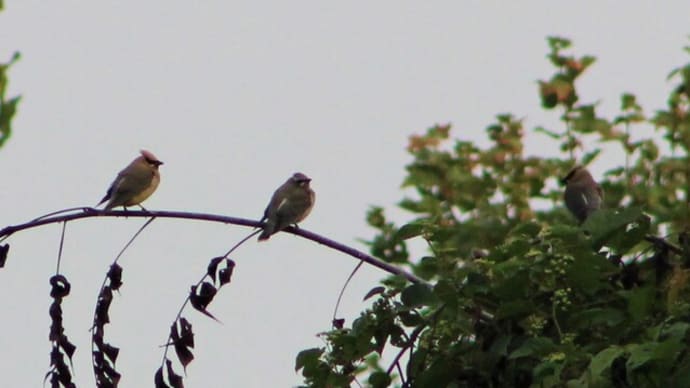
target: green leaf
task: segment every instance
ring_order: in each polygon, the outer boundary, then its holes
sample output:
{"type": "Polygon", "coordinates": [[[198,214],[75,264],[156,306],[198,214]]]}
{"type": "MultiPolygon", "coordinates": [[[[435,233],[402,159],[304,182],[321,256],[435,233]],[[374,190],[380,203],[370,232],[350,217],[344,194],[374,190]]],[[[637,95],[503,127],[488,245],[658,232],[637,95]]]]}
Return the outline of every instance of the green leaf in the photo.
{"type": "Polygon", "coordinates": [[[690,328],[690,324],[685,322],[676,322],[669,327],[666,327],[663,331],[663,337],[666,338],[672,339],[679,342],[684,340],[690,328]]]}
{"type": "Polygon", "coordinates": [[[645,215],[641,215],[632,223],[628,224],[626,228],[620,231],[613,237],[606,242],[607,247],[608,246],[619,254],[625,254],[638,244],[644,241],[645,236],[650,232],[651,224],[651,218],[645,215]]]}
{"type": "Polygon", "coordinates": [[[398,315],[400,318],[403,324],[408,327],[415,327],[420,325],[424,323],[424,319],[418,314],[414,314],[409,312],[410,311],[401,311],[398,315]]]}
{"type": "Polygon", "coordinates": [[[677,341],[673,339],[668,340],[660,343],[658,345],[654,350],[654,359],[662,361],[659,363],[665,367],[662,369],[668,369],[672,366],[683,350],[687,348],[687,344],[683,342],[677,341]]]}
{"type": "Polygon", "coordinates": [[[425,230],[425,225],[421,223],[410,223],[404,225],[399,229],[397,231],[394,235],[394,240],[401,241],[406,240],[423,234],[425,230]]]}
{"type": "Polygon", "coordinates": [[[623,209],[603,209],[596,212],[589,216],[582,227],[586,230],[590,232],[594,247],[597,249],[606,244],[608,240],[612,238],[616,233],[625,232],[625,226],[638,220],[643,215],[642,210],[638,207],[631,207],[623,209]]]}
{"type": "Polygon", "coordinates": [[[511,271],[507,271],[503,274],[504,276],[501,282],[495,284],[494,289],[494,293],[505,302],[517,300],[523,300],[527,295],[527,291],[531,289],[528,271],[524,268],[521,267],[526,265],[522,262],[516,262],[515,265],[521,266],[519,272],[511,271]]]}
{"type": "Polygon", "coordinates": [[[591,295],[596,294],[599,290],[611,288],[607,278],[617,270],[606,258],[600,255],[592,253],[588,253],[580,255],[568,266],[566,274],[568,284],[586,294],[591,295]]]}
{"type": "Polygon", "coordinates": [[[319,348],[313,348],[309,349],[303,350],[297,354],[295,365],[295,372],[307,366],[312,366],[318,363],[320,357],[323,353],[325,349],[319,348]]]}
{"type": "Polygon", "coordinates": [[[583,165],[587,165],[595,159],[596,159],[599,154],[601,153],[601,149],[597,148],[591,151],[584,154],[581,159],[581,164],[583,165]]]}
{"type": "Polygon", "coordinates": [[[585,310],[573,317],[570,322],[575,326],[590,330],[592,327],[599,326],[614,327],[622,323],[626,318],[625,314],[621,310],[612,308],[590,308],[592,309],[585,310]]]}
{"type": "Polygon", "coordinates": [[[646,364],[654,359],[654,354],[658,344],[650,342],[646,343],[632,345],[627,348],[630,354],[626,364],[627,369],[629,372],[633,371],[646,364]]]}
{"type": "Polygon", "coordinates": [[[508,347],[513,337],[506,335],[502,335],[493,341],[492,345],[491,343],[490,351],[494,353],[499,355],[504,356],[508,354],[508,347]]]}
{"type": "Polygon", "coordinates": [[[507,301],[499,305],[496,314],[496,318],[501,319],[506,319],[524,316],[534,311],[535,307],[532,301],[528,299],[519,298],[519,299],[511,301],[507,301]]]}
{"type": "Polygon", "coordinates": [[[514,359],[532,356],[537,357],[541,357],[554,351],[556,348],[551,339],[542,337],[527,338],[520,346],[509,355],[508,359],[514,359]]]}
{"type": "Polygon", "coordinates": [[[628,306],[628,312],[635,322],[644,320],[652,309],[656,302],[656,288],[652,286],[648,286],[646,287],[638,288],[627,291],[620,291],[625,296],[627,296],[628,306]]]}
{"type": "Polygon", "coordinates": [[[438,274],[439,268],[439,260],[435,257],[430,256],[426,256],[421,259],[420,260],[419,264],[414,267],[414,272],[419,276],[427,280],[438,274]]]}
{"type": "Polygon", "coordinates": [[[509,232],[511,236],[521,236],[536,237],[542,229],[541,223],[533,222],[524,222],[519,224],[509,232]]]}
{"type": "Polygon", "coordinates": [[[560,382],[560,376],[559,376],[563,366],[561,362],[545,361],[535,366],[533,370],[534,379],[539,382],[539,387],[550,388],[555,388],[563,386],[560,382]]]}
{"type": "Polygon", "coordinates": [[[547,39],[548,44],[552,51],[557,52],[563,49],[570,47],[571,43],[570,39],[554,36],[548,36],[547,39]]]}
{"type": "Polygon", "coordinates": [[[433,304],[436,298],[429,286],[422,284],[413,284],[404,289],[401,294],[401,300],[404,305],[408,307],[417,307],[422,306],[429,305],[433,304]]]}
{"type": "Polygon", "coordinates": [[[690,387],[690,360],[686,356],[686,361],[681,365],[677,369],[671,377],[669,387],[690,387]]]}
{"type": "Polygon", "coordinates": [[[590,360],[589,369],[593,376],[597,377],[602,375],[606,371],[610,368],[611,363],[617,358],[626,353],[625,349],[621,347],[617,346],[611,346],[603,350],[598,353],[590,360]]]}
{"type": "Polygon", "coordinates": [[[385,292],[385,287],[381,286],[378,286],[373,288],[364,296],[363,301],[365,301],[372,297],[376,295],[383,294],[381,293],[385,292]]]}
{"type": "Polygon", "coordinates": [[[430,388],[447,387],[451,381],[454,373],[454,369],[452,365],[448,363],[448,360],[439,357],[432,365],[425,370],[421,372],[415,380],[412,385],[417,388],[430,388]]]}
{"type": "Polygon", "coordinates": [[[371,387],[376,388],[383,388],[387,387],[391,384],[392,380],[388,374],[382,371],[378,371],[373,373],[369,376],[368,381],[371,387]]]}
{"type": "Polygon", "coordinates": [[[563,134],[556,132],[550,130],[540,126],[534,128],[534,131],[538,133],[542,133],[551,138],[557,140],[562,138],[563,134]]]}

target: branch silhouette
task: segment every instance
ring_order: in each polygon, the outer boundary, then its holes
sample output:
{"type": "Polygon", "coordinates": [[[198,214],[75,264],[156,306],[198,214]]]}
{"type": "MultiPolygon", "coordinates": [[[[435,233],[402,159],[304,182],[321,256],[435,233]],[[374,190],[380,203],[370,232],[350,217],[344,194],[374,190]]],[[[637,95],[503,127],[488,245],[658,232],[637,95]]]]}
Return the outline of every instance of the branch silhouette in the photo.
{"type": "MultiPolygon", "coordinates": [[[[85,218],[100,217],[112,217],[169,218],[216,222],[258,228],[262,227],[263,223],[259,221],[235,217],[212,214],[175,211],[125,210],[102,210],[89,207],[82,207],[57,211],[22,224],[8,226],[0,230],[0,242],[17,232],[49,224],[72,221],[85,218]]],[[[291,226],[283,230],[283,232],[299,236],[348,255],[380,269],[391,274],[403,277],[412,283],[427,284],[424,280],[397,267],[356,249],[315,233],[291,226]]]]}

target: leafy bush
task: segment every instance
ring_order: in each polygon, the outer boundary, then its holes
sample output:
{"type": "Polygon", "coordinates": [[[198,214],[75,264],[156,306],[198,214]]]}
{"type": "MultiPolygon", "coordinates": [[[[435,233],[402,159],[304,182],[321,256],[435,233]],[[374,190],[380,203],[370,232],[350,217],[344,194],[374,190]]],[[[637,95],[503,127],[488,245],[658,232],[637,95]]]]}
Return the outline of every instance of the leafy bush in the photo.
{"type": "Polygon", "coordinates": [[[404,186],[415,191],[398,204],[417,218],[401,227],[388,220],[382,208],[371,208],[366,219],[378,232],[369,243],[374,256],[406,267],[429,284],[409,284],[399,277],[388,278],[369,294],[377,300],[346,328],[338,324],[324,335],[326,347],[301,351],[296,360],[308,386],[325,387],[348,386],[355,381],[375,387],[394,385],[421,387],[690,387],[690,355],[687,349],[690,315],[689,291],[690,243],[687,226],[690,219],[690,64],[673,71],[669,77],[676,83],[665,109],[648,116],[632,94],[622,94],[619,115],[613,118],[600,117],[596,105],[580,102],[575,82],[595,60],[592,56],[577,57],[563,53],[571,45],[567,39],[549,38],[549,60],[556,69],[552,77],[538,83],[543,109],[560,111],[563,130],[536,128],[530,131],[561,150],[560,157],[529,156],[524,151],[525,126],[511,114],[502,114],[485,130],[492,144],[486,149],[467,141],[451,139],[451,126],[438,125],[410,138],[408,149],[414,160],[408,165],[404,186]],[[577,163],[585,165],[619,146],[625,156],[625,165],[611,165],[599,179],[605,193],[605,207],[579,226],[562,204],[562,188],[556,183],[577,163]],[[408,239],[423,239],[429,248],[426,257],[411,257],[407,245],[408,239]],[[583,145],[601,144],[607,147],[586,150],[583,145]],[[380,357],[385,349],[390,360],[384,363],[380,357]]]}

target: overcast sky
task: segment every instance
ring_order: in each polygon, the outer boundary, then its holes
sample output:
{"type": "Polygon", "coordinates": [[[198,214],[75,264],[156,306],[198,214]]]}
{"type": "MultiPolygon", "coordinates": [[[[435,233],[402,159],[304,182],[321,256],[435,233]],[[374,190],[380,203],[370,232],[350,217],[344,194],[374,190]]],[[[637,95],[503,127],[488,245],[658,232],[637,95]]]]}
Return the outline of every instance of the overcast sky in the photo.
{"type": "MultiPolygon", "coordinates": [[[[259,219],[274,189],[296,170],[311,176],[317,205],[302,227],[366,251],[359,239],[374,235],[363,219],[370,205],[385,205],[399,222],[411,217],[393,208],[404,193],[399,189],[409,157],[405,151],[408,136],[438,123],[452,123],[454,136],[479,141],[496,113],[510,112],[525,118],[526,126],[555,125],[557,113],[540,111],[536,80],[550,77],[545,36],[558,35],[572,38],[578,55],[593,54],[599,59],[578,85],[583,102],[600,101],[603,111],[613,116],[622,92],[635,92],[648,112],[663,106],[670,87],[666,74],[690,59],[684,51],[690,32],[690,2],[588,1],[567,2],[405,1],[346,2],[336,6],[322,1],[258,2],[208,1],[7,1],[0,17],[0,57],[5,61],[18,49],[23,58],[11,68],[9,95],[22,94],[12,138],[0,152],[0,227],[23,222],[56,209],[96,204],[118,172],[145,147],[164,161],[159,189],[144,205],[151,209],[205,212],[259,219]]],[[[315,335],[328,329],[337,293],[356,261],[286,233],[260,244],[252,240],[234,255],[237,265],[232,284],[222,290],[209,309],[224,323],[220,325],[192,311],[188,315],[196,333],[196,359],[188,368],[187,387],[290,387],[302,382],[293,365],[297,351],[323,344],[315,335]]],[[[159,364],[168,329],[190,286],[202,275],[210,258],[223,253],[250,229],[189,221],[157,220],[121,259],[125,284],[113,304],[106,338],[122,349],[117,365],[124,387],[148,387],[159,364]]],[[[14,235],[6,268],[0,270],[0,307],[2,311],[0,384],[10,387],[39,387],[49,364],[49,278],[54,272],[60,227],[52,225],[14,235]]],[[[98,290],[111,260],[144,220],[140,219],[91,219],[68,224],[62,271],[72,283],[72,294],[63,303],[67,333],[78,346],[74,361],[78,386],[93,386],[88,331],[98,290]]],[[[386,274],[365,267],[345,294],[342,313],[349,324],[365,306],[360,298],[386,274]]],[[[540,154],[540,136],[529,134],[532,153],[540,154]]],[[[605,168],[622,160],[599,158],[605,168]]]]}

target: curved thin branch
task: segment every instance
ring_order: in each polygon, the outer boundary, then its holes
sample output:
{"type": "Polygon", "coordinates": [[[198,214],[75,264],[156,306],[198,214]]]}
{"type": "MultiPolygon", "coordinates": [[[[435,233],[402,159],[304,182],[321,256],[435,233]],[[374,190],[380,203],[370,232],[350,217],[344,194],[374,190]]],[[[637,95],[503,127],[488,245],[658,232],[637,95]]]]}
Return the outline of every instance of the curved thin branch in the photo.
{"type": "MultiPolygon", "coordinates": [[[[57,216],[50,216],[38,219],[21,224],[6,227],[0,230],[0,242],[16,232],[44,225],[86,218],[99,217],[150,217],[184,219],[216,222],[256,228],[262,227],[262,222],[248,219],[211,214],[174,211],[110,210],[103,210],[85,207],[74,213],[64,214],[60,211],[56,212],[57,216]]],[[[401,276],[413,283],[419,283],[426,284],[426,282],[412,274],[363,252],[320,235],[303,229],[290,226],[282,231],[302,237],[346,254],[391,274],[401,276]]]]}
{"type": "Polygon", "coordinates": [[[349,275],[340,291],[335,306],[332,319],[331,322],[335,322],[337,315],[338,309],[342,298],[347,287],[352,279],[363,263],[363,261],[360,261],[355,267],[349,275]]]}
{"type": "Polygon", "coordinates": [[[65,234],[67,222],[63,222],[62,229],[60,241],[58,255],[56,266],[56,275],[60,275],[60,267],[62,256],[65,237],[65,234]]]}

